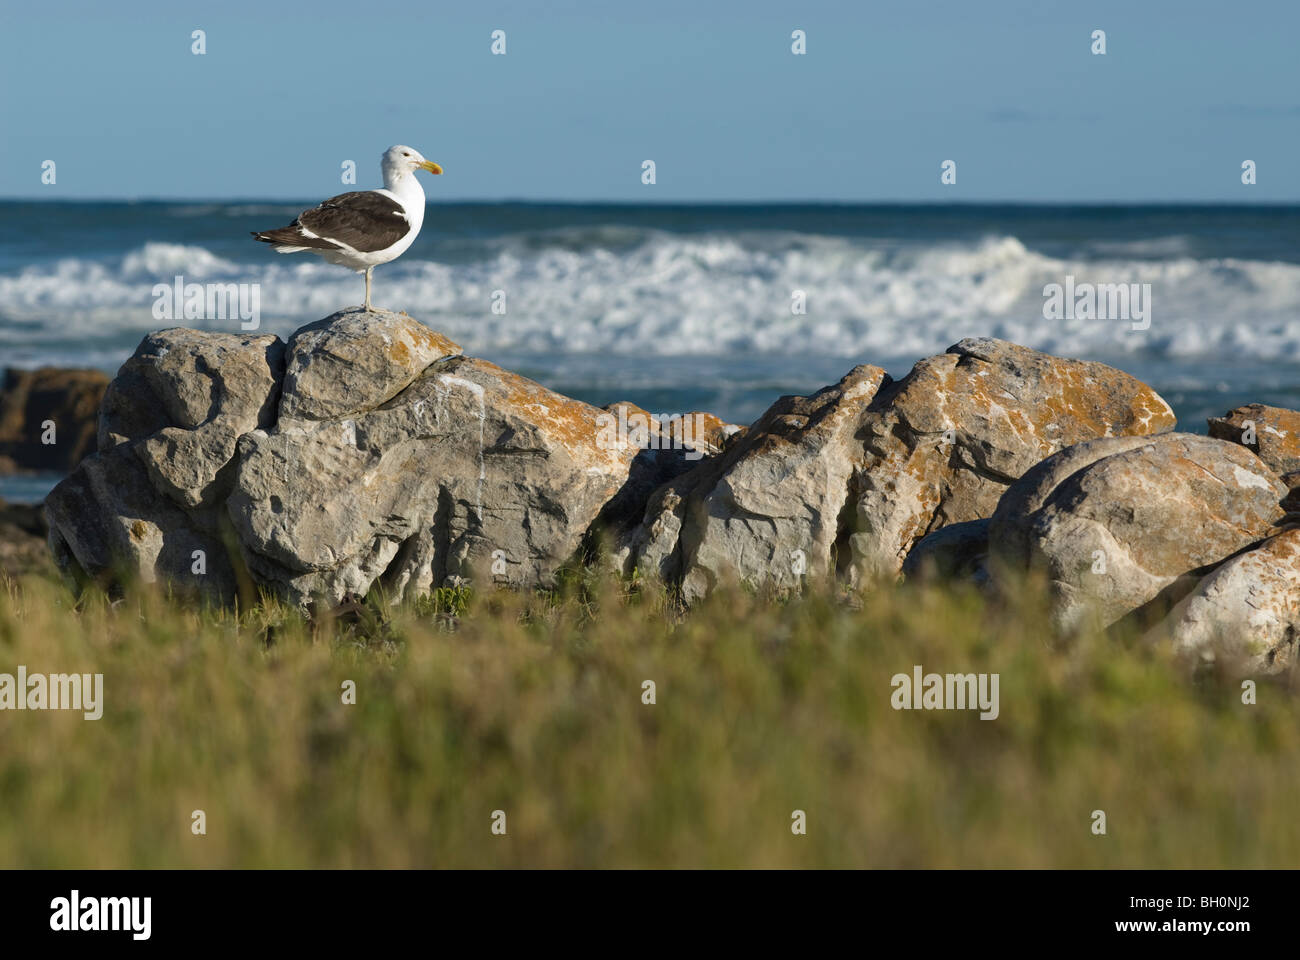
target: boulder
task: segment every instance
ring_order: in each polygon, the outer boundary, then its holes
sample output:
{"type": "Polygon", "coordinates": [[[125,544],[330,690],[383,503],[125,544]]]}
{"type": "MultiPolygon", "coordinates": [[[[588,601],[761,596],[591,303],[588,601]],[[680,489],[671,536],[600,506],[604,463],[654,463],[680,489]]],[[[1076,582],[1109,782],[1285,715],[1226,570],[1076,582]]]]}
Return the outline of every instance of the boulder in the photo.
{"type": "Polygon", "coordinates": [[[1295,664],[1297,642],[1300,638],[1300,528],[1291,528],[1267,539],[1254,548],[1234,556],[1198,582],[1196,588],[1175,607],[1165,623],[1148,633],[1149,641],[1169,644],[1175,653],[1198,665],[1219,660],[1238,673],[1273,674],[1287,671],[1295,664]]]}
{"type": "Polygon", "coordinates": [[[1269,535],[1283,516],[1284,486],[1258,458],[1237,444],[1192,434],[1164,434],[1137,443],[1131,438],[1109,438],[1062,451],[1025,474],[1004,496],[990,524],[990,547],[995,571],[1014,574],[1028,567],[1046,571],[1053,589],[1056,626],[1066,633],[1088,626],[1104,627],[1156,598],[1167,587],[1190,572],[1209,567],[1269,535]]]}
{"type": "Polygon", "coordinates": [[[942,526],[990,517],[1007,487],[1047,456],[1073,444],[1100,437],[1155,434],[1172,429],[1176,421],[1168,404],[1155,392],[1131,376],[1102,364],[1059,358],[995,339],[964,339],[944,353],[918,362],[906,378],[881,391],[865,428],[865,460],[855,474],[853,505],[854,531],[848,539],[854,572],[867,579],[895,579],[915,541],[942,526]]]}
{"type": "MultiPolygon", "coordinates": [[[[625,484],[638,449],[629,443],[604,444],[598,410],[479,359],[454,356],[433,362],[400,392],[368,409],[351,409],[344,419],[281,420],[273,430],[254,430],[240,438],[238,468],[228,506],[248,566],[255,578],[300,603],[319,595],[336,601],[348,593],[364,594],[377,580],[395,598],[426,593],[451,578],[529,587],[549,583],[562,565],[574,557],[596,517],[625,484]]],[[[363,368],[340,365],[334,373],[346,382],[331,387],[335,396],[362,396],[370,374],[363,368]]],[[[284,402],[305,410],[309,402],[289,396],[306,388],[286,382],[284,402]]]]}
{"type": "Polygon", "coordinates": [[[849,496],[851,476],[863,457],[860,429],[874,396],[889,377],[878,367],[858,366],[837,383],[809,397],[782,397],[719,457],[681,476],[653,495],[628,551],[639,571],[680,583],[686,600],[699,598],[723,577],[783,589],[798,586],[804,576],[820,576],[835,571],[836,542],[842,531],[842,513],[849,496]]]}
{"type": "Polygon", "coordinates": [[[1073,445],[1045,459],[1028,471],[1001,496],[990,521],[988,532],[992,554],[997,564],[1013,574],[1021,573],[1030,567],[1034,560],[1033,526],[1039,510],[1062,482],[1084,468],[1109,456],[1150,447],[1152,438],[1143,436],[1103,437],[1073,445]]]}
{"type": "Polygon", "coordinates": [[[67,472],[94,450],[100,404],[109,381],[102,372],[95,370],[43,368],[33,371],[7,369],[0,393],[0,473],[36,471],[67,472]],[[47,443],[47,424],[54,425],[53,443],[47,443]]]}
{"type": "Polygon", "coordinates": [[[1254,452],[1279,476],[1300,471],[1300,412],[1254,403],[1235,408],[1222,417],[1208,419],[1209,436],[1245,445],[1254,452]]]}
{"type": "Polygon", "coordinates": [[[66,572],[112,580],[125,576],[190,586],[228,598],[245,572],[253,583],[303,605],[318,597],[334,602],[380,583],[398,597],[427,592],[448,578],[478,577],[525,586],[549,583],[560,566],[573,557],[604,507],[626,486],[637,448],[602,432],[597,410],[480,360],[462,357],[454,344],[403,314],[348,310],[298,331],[287,346],[280,339],[172,329],[148,335],[107,390],[97,452],[52,492],[46,503],[51,549],[66,572]]]}
{"type": "MultiPolygon", "coordinates": [[[[862,367],[811,397],[784,397],[714,461],[670,481],[651,495],[641,524],[624,538],[623,565],[681,583],[686,598],[702,596],[721,576],[790,588],[805,575],[843,574],[851,580],[897,579],[914,544],[946,526],[989,519],[1006,487],[1050,453],[1085,439],[1128,434],[1150,434],[1171,429],[1175,421],[1167,404],[1149,388],[1125,374],[1100,364],[1061,359],[998,340],[965,340],[942,355],[919,362],[905,379],[895,382],[876,367],[862,367]]],[[[932,542],[934,550],[963,536],[932,542]]]]}

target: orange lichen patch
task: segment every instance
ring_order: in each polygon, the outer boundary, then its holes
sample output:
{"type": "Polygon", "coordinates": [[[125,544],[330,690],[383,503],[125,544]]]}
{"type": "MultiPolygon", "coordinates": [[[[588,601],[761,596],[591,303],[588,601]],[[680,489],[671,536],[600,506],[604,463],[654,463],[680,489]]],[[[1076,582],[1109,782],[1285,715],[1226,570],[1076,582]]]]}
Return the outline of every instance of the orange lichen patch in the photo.
{"type": "Polygon", "coordinates": [[[629,401],[617,401],[605,406],[603,410],[616,418],[631,442],[651,446],[658,449],[676,447],[700,449],[713,454],[719,451],[727,436],[726,425],[720,418],[708,413],[662,414],[656,415],[629,401]]]}
{"type": "Polygon", "coordinates": [[[713,414],[705,412],[691,412],[669,420],[667,424],[660,423],[659,427],[662,433],[666,427],[667,435],[675,446],[686,447],[716,454],[721,451],[734,427],[713,414]]]}
{"type": "Polygon", "coordinates": [[[132,539],[137,541],[142,540],[147,536],[148,529],[146,524],[140,520],[135,520],[130,527],[130,535],[132,539]]]}
{"type": "Polygon", "coordinates": [[[574,461],[590,468],[625,470],[639,449],[630,443],[619,443],[608,412],[549,390],[536,382],[477,358],[465,358],[455,369],[455,376],[478,375],[474,379],[486,389],[498,394],[500,406],[506,410],[516,410],[541,430],[547,438],[562,446],[574,461]]]}
{"type": "Polygon", "coordinates": [[[442,334],[416,322],[410,327],[410,331],[417,345],[445,356],[461,355],[462,350],[460,346],[442,334]]]}
{"type": "Polygon", "coordinates": [[[1150,388],[1126,374],[1095,364],[1034,354],[1035,377],[1027,379],[1019,369],[974,358],[943,355],[919,363],[893,405],[904,411],[912,428],[925,433],[949,428],[972,434],[981,420],[991,428],[1003,420],[1013,435],[1037,453],[1047,454],[1064,445],[1106,435],[1158,433],[1172,428],[1176,424],[1169,406],[1150,388]]]}
{"type": "Polygon", "coordinates": [[[440,358],[458,355],[462,352],[460,346],[441,334],[426,327],[416,321],[411,321],[401,333],[410,337],[410,346],[401,334],[394,338],[389,350],[389,358],[398,366],[409,366],[416,361],[412,346],[423,356],[435,355],[440,358]]]}

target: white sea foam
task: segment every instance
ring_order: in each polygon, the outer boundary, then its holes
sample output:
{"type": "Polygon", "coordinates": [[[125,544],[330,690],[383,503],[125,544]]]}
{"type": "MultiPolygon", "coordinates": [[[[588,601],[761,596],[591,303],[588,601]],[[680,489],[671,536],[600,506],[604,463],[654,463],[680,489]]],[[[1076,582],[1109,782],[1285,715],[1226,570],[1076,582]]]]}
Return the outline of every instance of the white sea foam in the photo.
{"type": "MultiPolygon", "coordinates": [[[[1300,265],[1276,262],[1192,259],[1171,241],[1165,259],[1149,259],[1154,250],[1107,253],[1102,259],[1055,259],[1027,249],[1015,236],[924,246],[779,232],[676,234],[651,230],[588,231],[579,238],[528,234],[483,241],[483,255],[467,263],[446,264],[405,258],[375,271],[375,303],[405,310],[475,351],[586,352],[650,355],[765,353],[877,357],[931,354],[967,335],[998,336],[1056,353],[1110,355],[1138,350],[1179,357],[1224,356],[1300,360],[1300,265]],[[1127,322],[1103,320],[1048,321],[1042,317],[1043,287],[1070,274],[1079,282],[1152,284],[1152,328],[1135,333],[1127,322]],[[807,293],[807,315],[791,314],[792,291],[807,293]],[[491,311],[495,290],[505,290],[507,313],[491,311]]],[[[151,286],[182,274],[187,281],[260,282],[265,330],[282,334],[362,298],[361,277],[307,256],[267,256],[264,262],[238,264],[196,246],[150,243],[115,260],[69,259],[0,276],[0,345],[141,333],[157,325],[150,316],[151,286]]]]}

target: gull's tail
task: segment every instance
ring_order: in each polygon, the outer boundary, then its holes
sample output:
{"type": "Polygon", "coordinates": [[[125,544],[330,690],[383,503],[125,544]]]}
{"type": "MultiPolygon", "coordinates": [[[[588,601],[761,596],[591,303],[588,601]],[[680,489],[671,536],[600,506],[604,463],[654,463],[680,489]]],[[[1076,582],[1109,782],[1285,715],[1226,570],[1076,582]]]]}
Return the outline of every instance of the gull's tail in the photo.
{"type": "Polygon", "coordinates": [[[288,226],[265,231],[255,231],[250,233],[256,240],[271,244],[278,253],[289,253],[302,252],[310,249],[327,250],[338,250],[339,245],[311,234],[296,221],[288,226]]]}

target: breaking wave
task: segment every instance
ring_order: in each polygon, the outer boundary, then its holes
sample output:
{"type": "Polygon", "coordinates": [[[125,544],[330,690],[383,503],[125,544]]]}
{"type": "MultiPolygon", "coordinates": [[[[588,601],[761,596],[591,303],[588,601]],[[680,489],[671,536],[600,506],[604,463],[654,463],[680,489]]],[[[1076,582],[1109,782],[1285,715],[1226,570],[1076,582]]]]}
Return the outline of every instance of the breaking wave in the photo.
{"type": "MultiPolygon", "coordinates": [[[[931,354],[968,335],[997,336],[1062,355],[1111,355],[1140,351],[1168,357],[1223,356],[1284,360],[1300,359],[1300,265],[1279,262],[1191,258],[1179,238],[1145,243],[1140,249],[1116,244],[1061,260],[1030,250],[1015,236],[991,236],[963,243],[905,244],[805,233],[764,231],[681,234],[654,229],[612,226],[526,232],[488,238],[436,240],[375,271],[374,303],[406,311],[462,343],[467,350],[652,355],[813,354],[857,357],[864,361],[931,354]],[[1126,320],[1045,320],[1043,287],[1070,275],[1076,282],[1151,284],[1151,328],[1135,332],[1126,320]],[[798,290],[805,296],[806,313],[793,312],[798,290]]],[[[131,342],[159,325],[152,315],[152,287],[181,275],[189,282],[259,283],[263,330],[281,334],[361,299],[362,279],[304,254],[235,262],[194,244],[147,243],[121,256],[98,259],[68,258],[0,274],[0,347],[38,355],[41,347],[83,341],[88,358],[109,341],[131,342]]],[[[220,321],[183,321],[185,325],[224,329],[220,321]]]]}

